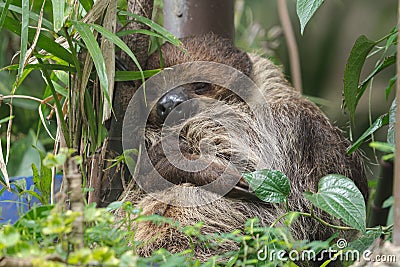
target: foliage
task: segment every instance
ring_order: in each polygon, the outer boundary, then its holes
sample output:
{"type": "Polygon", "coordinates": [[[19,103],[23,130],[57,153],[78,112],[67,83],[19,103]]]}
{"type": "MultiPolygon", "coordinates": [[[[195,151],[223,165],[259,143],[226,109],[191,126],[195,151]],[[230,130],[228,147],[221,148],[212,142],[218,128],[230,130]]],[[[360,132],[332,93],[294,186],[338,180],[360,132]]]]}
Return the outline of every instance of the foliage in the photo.
{"type": "MultiPolygon", "coordinates": [[[[290,225],[300,216],[306,216],[324,222],[311,213],[289,211],[278,218],[276,222],[269,227],[262,227],[257,218],[249,219],[242,231],[236,230],[230,233],[216,233],[212,235],[202,235],[202,223],[190,226],[182,226],[178,223],[158,215],[145,216],[129,202],[113,202],[106,208],[96,208],[94,204],[86,205],[84,212],[85,229],[84,234],[84,247],[72,251],[70,244],[75,241],[70,238],[73,223],[80,214],[69,210],[64,212],[60,205],[47,205],[34,208],[24,215],[13,225],[4,225],[0,231],[0,257],[15,258],[31,262],[36,266],[63,266],[69,265],[146,266],[153,264],[166,266],[293,266],[295,259],[302,261],[301,255],[314,255],[315,260],[321,251],[332,247],[337,235],[325,241],[295,240],[290,231],[290,225]],[[194,241],[191,247],[181,253],[171,253],[163,249],[157,250],[150,258],[142,258],[135,254],[135,249],[144,244],[134,240],[136,224],[148,220],[158,224],[170,224],[194,241]],[[212,248],[229,240],[234,242],[241,248],[237,251],[229,251],[212,257],[207,261],[202,263],[192,257],[196,245],[212,248]],[[112,212],[118,209],[124,209],[126,216],[116,222],[112,212]],[[276,226],[281,219],[281,226],[276,226]]],[[[310,200],[310,208],[320,208],[329,212],[325,204],[329,202],[332,207],[336,206],[333,215],[343,220],[344,223],[363,231],[365,227],[359,225],[365,222],[365,205],[356,203],[364,202],[363,197],[350,179],[337,175],[330,175],[323,178],[316,193],[306,192],[305,196],[310,200]],[[349,201],[356,204],[348,206],[349,201]]],[[[277,171],[263,170],[244,175],[248,180],[257,179],[259,187],[267,191],[288,192],[289,182],[286,176],[277,171]]],[[[355,242],[349,244],[348,249],[364,250],[374,241],[374,237],[383,233],[381,228],[371,229],[355,242]]],[[[287,202],[279,194],[275,198],[272,193],[268,199],[273,202],[287,202]]],[[[340,226],[330,226],[339,229],[353,229],[340,226]]],[[[261,197],[265,197],[264,191],[259,191],[261,197]]]]}
{"type": "Polygon", "coordinates": [[[311,18],[320,6],[323,4],[324,0],[297,0],[297,13],[300,21],[301,29],[301,33],[303,34],[305,27],[311,18]]]}

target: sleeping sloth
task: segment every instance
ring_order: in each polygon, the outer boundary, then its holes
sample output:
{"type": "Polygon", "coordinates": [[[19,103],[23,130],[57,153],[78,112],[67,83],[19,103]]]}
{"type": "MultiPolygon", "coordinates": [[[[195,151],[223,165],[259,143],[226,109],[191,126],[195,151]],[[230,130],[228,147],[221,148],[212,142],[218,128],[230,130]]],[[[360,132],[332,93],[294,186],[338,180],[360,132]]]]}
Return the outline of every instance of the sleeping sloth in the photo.
{"type": "MultiPolygon", "coordinates": [[[[178,85],[159,97],[151,108],[144,133],[146,151],[152,165],[158,174],[174,185],[167,188],[159,188],[151,173],[146,174],[145,181],[157,188],[151,194],[137,187],[127,194],[127,198],[142,208],[144,214],[156,214],[178,221],[182,226],[203,222],[202,234],[225,233],[242,228],[248,219],[257,217],[262,225],[268,226],[280,215],[285,212],[285,205],[266,203],[258,200],[245,180],[241,177],[241,173],[264,169],[280,170],[289,178],[291,189],[289,200],[290,210],[308,212],[310,204],[302,195],[306,190],[316,192],[319,179],[330,173],[341,174],[353,180],[367,200],[368,193],[367,182],[362,160],[359,154],[346,155],[346,148],[351,144],[342,135],[341,131],[332,125],[315,104],[303,98],[285,79],[280,69],[267,59],[240,51],[223,38],[212,34],[207,35],[184,38],[182,42],[186,52],[170,44],[161,47],[163,67],[167,68],[187,62],[212,62],[225,64],[239,71],[257,85],[261,92],[261,98],[250,88],[240,88],[245,98],[221,85],[199,81],[178,85]],[[166,127],[168,116],[174,112],[183,116],[174,121],[169,126],[177,136],[177,145],[173,152],[166,152],[162,140],[162,129],[166,127]],[[233,181],[231,190],[222,195],[216,190],[205,190],[204,186],[218,179],[224,173],[227,182],[233,181]],[[176,157],[192,162],[208,162],[198,171],[189,171],[170,161],[176,157]],[[192,100],[205,100],[201,103],[213,100],[210,105],[184,107],[185,103],[192,100]],[[247,99],[255,101],[250,108],[247,99]],[[212,149],[202,149],[211,143],[212,149]]],[[[157,249],[164,248],[174,253],[190,248],[190,239],[170,224],[157,225],[150,222],[139,222],[134,239],[145,242],[138,252],[141,256],[148,256],[157,249]]],[[[310,218],[300,217],[291,225],[293,236],[298,239],[319,240],[329,238],[334,232],[310,218]]],[[[197,244],[194,256],[204,259],[221,252],[238,249],[238,244],[226,241],[215,250],[197,244]]],[[[158,53],[149,58],[147,69],[160,68],[160,59],[158,53]]],[[[317,215],[332,223],[330,216],[317,210],[317,215]]],[[[221,76],[221,73],[209,73],[210,76],[221,76]]],[[[118,213],[123,217],[123,210],[118,213]]]]}

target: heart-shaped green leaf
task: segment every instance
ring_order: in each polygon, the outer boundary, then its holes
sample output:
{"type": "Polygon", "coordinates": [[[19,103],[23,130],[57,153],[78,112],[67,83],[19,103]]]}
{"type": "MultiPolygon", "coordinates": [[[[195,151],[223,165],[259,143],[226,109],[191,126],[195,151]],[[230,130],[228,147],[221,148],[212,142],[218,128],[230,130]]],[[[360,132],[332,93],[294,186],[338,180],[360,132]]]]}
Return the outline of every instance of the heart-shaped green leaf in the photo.
{"type": "Polygon", "coordinates": [[[366,230],[366,210],[363,196],[352,180],[342,175],[335,174],[331,174],[324,177],[319,181],[317,193],[307,192],[304,193],[304,197],[310,201],[313,205],[334,216],[341,219],[347,225],[363,232],[366,230]]]}
{"type": "Polygon", "coordinates": [[[278,171],[274,170],[259,170],[257,171],[243,174],[243,176],[249,184],[254,191],[257,197],[266,202],[280,203],[286,200],[290,192],[290,186],[288,178],[282,173],[278,171]]]}

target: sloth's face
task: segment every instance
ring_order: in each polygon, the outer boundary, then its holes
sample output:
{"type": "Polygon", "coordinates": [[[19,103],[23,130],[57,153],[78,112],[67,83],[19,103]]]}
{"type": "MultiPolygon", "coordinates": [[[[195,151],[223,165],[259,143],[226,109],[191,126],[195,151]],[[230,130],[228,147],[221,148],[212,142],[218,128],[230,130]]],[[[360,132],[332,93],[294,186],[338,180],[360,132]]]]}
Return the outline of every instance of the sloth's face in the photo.
{"type": "MultiPolygon", "coordinates": [[[[248,184],[241,177],[241,172],[254,171],[258,160],[253,150],[257,142],[256,133],[254,129],[253,119],[246,105],[238,96],[226,89],[209,83],[198,82],[180,86],[172,89],[158,99],[150,114],[146,131],[147,138],[146,147],[151,162],[155,169],[162,178],[177,185],[186,184],[197,186],[204,186],[217,180],[224,174],[228,180],[232,180],[232,190],[225,192],[230,197],[254,200],[258,199],[249,190],[248,184]],[[177,137],[174,147],[168,150],[168,141],[165,134],[161,134],[162,131],[172,133],[177,137]],[[200,104],[190,101],[202,99],[200,104]]],[[[149,182],[153,177],[149,175],[149,182]]]]}
{"type": "MultiPolygon", "coordinates": [[[[150,113],[146,128],[146,148],[153,166],[163,178],[177,185],[187,183],[197,186],[203,186],[216,180],[223,174],[235,181],[236,191],[244,191],[244,198],[255,198],[249,193],[247,184],[241,177],[241,172],[254,170],[258,159],[254,150],[257,140],[253,118],[249,112],[244,101],[237,95],[223,86],[204,82],[190,82],[171,89],[159,98],[150,113]],[[165,146],[163,131],[174,133],[176,142],[170,150],[165,146]]],[[[235,48],[229,41],[214,35],[206,35],[183,39],[182,42],[186,52],[170,44],[166,44],[161,48],[162,58],[164,68],[176,66],[183,63],[192,62],[208,62],[221,63],[240,72],[244,76],[250,76],[252,65],[247,53],[235,48]]],[[[160,56],[156,53],[148,60],[147,69],[160,68],[160,56]]],[[[211,77],[220,76],[224,82],[233,78],[217,71],[208,71],[211,77]]],[[[191,74],[196,77],[198,69],[194,69],[191,74]]],[[[243,194],[236,194],[239,198],[243,194]]],[[[150,174],[149,180],[153,179],[150,174]]]]}
{"type": "MultiPolygon", "coordinates": [[[[198,102],[189,100],[201,99],[204,105],[208,100],[217,100],[226,103],[244,102],[236,94],[229,90],[220,86],[204,82],[196,82],[194,83],[184,84],[170,90],[161,97],[158,100],[151,112],[149,118],[149,124],[160,128],[163,127],[168,116],[172,116],[169,121],[176,124],[192,117],[199,109],[198,102]]],[[[202,108],[206,108],[203,104],[202,108]]]]}

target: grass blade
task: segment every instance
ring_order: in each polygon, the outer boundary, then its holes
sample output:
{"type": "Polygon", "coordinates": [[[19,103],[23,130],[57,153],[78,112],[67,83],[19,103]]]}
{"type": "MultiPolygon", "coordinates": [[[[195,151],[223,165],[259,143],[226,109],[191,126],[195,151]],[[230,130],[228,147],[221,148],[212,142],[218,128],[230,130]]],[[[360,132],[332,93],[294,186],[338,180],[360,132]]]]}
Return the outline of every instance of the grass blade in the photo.
{"type": "Polygon", "coordinates": [[[53,18],[54,31],[56,32],[56,33],[60,31],[63,25],[64,17],[64,13],[65,1],[63,0],[52,0],[53,18]]]}
{"type": "MultiPolygon", "coordinates": [[[[49,21],[47,19],[43,18],[42,21],[43,26],[47,29],[49,30],[53,30],[53,24],[49,21]]],[[[13,5],[9,5],[8,10],[15,12],[19,14],[22,14],[22,10],[20,7],[13,5]]],[[[28,17],[34,21],[38,22],[39,18],[39,15],[35,13],[30,13],[28,17]]],[[[8,3],[4,3],[0,2],[0,8],[2,8],[6,9],[6,4],[8,3]]]]}
{"type": "Polygon", "coordinates": [[[354,152],[363,142],[366,138],[372,134],[377,130],[383,126],[388,124],[389,122],[389,116],[388,114],[384,114],[377,118],[375,122],[365,131],[351,147],[347,150],[347,154],[350,154],[354,152]]]}
{"type": "Polygon", "coordinates": [[[18,78],[22,75],[24,67],[25,58],[27,50],[28,38],[29,15],[30,11],[29,10],[29,0],[22,0],[22,13],[21,34],[21,38],[20,57],[18,73],[18,78]]]}
{"type": "Polygon", "coordinates": [[[180,40],[175,36],[167,30],[158,24],[149,19],[139,15],[124,11],[119,12],[121,13],[119,14],[124,15],[134,18],[137,22],[139,22],[148,26],[163,37],[166,40],[172,44],[176,46],[182,47],[182,44],[180,40]]]}
{"type": "MultiPolygon", "coordinates": [[[[130,81],[139,80],[142,78],[141,72],[139,71],[116,71],[115,77],[115,81],[118,82],[130,81]]],[[[145,78],[148,78],[160,72],[162,70],[160,69],[156,69],[154,70],[147,70],[143,71],[143,74],[145,78]]]]}
{"type": "MultiPolygon", "coordinates": [[[[70,52],[57,43],[52,39],[43,34],[42,33],[37,41],[37,46],[43,49],[49,53],[50,54],[60,59],[73,65],[75,65],[70,52]]],[[[6,19],[4,23],[4,27],[12,32],[13,32],[18,35],[21,35],[21,28],[17,26],[19,25],[17,21],[12,19],[6,19]]],[[[31,43],[33,41],[34,37],[36,31],[33,29],[29,29],[29,32],[28,39],[31,43]]]]}
{"type": "Polygon", "coordinates": [[[93,60],[97,72],[98,78],[99,76],[100,85],[107,101],[111,107],[111,102],[110,97],[108,91],[108,81],[104,59],[101,53],[100,47],[99,46],[94,35],[91,31],[89,26],[85,23],[75,21],[73,24],[79,33],[83,40],[93,60]]]}
{"type": "MultiPolygon", "coordinates": [[[[91,28],[92,27],[101,34],[120,48],[131,57],[135,64],[138,68],[141,73],[143,72],[143,71],[137,59],[133,53],[125,43],[115,34],[109,31],[103,27],[99,25],[94,24],[90,24],[91,28]]],[[[144,83],[144,76],[142,73],[142,80],[144,83]]]]}
{"type": "Polygon", "coordinates": [[[0,16],[0,33],[2,29],[2,28],[8,12],[9,7],[11,0],[7,0],[4,5],[3,9],[0,16]]]}

